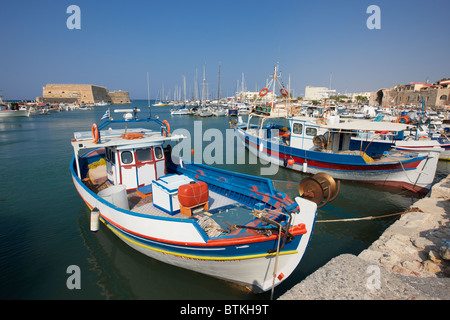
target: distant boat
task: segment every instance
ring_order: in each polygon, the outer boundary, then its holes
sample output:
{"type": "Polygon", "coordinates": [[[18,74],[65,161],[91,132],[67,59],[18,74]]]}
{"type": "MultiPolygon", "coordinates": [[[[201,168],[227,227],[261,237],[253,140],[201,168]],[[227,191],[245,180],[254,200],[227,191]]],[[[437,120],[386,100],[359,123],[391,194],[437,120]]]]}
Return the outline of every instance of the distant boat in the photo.
{"type": "Polygon", "coordinates": [[[9,109],[8,107],[4,106],[0,106],[0,118],[22,117],[29,117],[30,113],[30,109],[25,108],[17,109],[9,109]]]}
{"type": "Polygon", "coordinates": [[[208,108],[200,108],[198,111],[198,115],[201,117],[211,117],[213,115],[210,109],[208,108]]]}
{"type": "Polygon", "coordinates": [[[172,109],[171,111],[171,115],[188,115],[192,114],[191,110],[187,108],[185,107],[187,106],[184,106],[178,109],[172,109]]]}
{"type": "Polygon", "coordinates": [[[108,105],[108,103],[102,100],[103,101],[94,103],[94,106],[104,106],[108,105]]]}
{"type": "Polygon", "coordinates": [[[237,107],[229,107],[228,110],[228,115],[229,117],[234,116],[238,116],[239,112],[239,111],[237,107]]]}
{"type": "Polygon", "coordinates": [[[241,115],[247,115],[251,112],[251,108],[247,105],[243,103],[239,103],[237,106],[238,110],[238,114],[241,115]]]}
{"type": "Polygon", "coordinates": [[[213,108],[212,111],[211,111],[214,116],[226,116],[227,114],[227,110],[223,108],[213,108]]]}
{"type": "Polygon", "coordinates": [[[163,101],[153,104],[153,106],[167,106],[167,103],[165,102],[161,102],[163,101]]]}

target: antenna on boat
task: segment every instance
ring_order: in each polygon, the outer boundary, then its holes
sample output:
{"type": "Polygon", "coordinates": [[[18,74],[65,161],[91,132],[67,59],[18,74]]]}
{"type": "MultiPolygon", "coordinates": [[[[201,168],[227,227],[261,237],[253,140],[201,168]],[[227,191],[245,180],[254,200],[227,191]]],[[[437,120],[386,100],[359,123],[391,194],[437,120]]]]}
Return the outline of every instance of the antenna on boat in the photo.
{"type": "Polygon", "coordinates": [[[150,100],[149,85],[149,72],[147,72],[147,79],[148,95],[148,103],[149,115],[148,117],[150,120],[151,116],[150,100]]]}

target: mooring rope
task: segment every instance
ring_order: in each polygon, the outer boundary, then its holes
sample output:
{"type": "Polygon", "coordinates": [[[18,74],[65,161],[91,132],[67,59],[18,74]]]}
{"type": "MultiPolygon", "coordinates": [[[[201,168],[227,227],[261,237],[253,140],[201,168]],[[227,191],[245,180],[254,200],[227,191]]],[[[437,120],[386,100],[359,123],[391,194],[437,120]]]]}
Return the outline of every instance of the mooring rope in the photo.
{"type": "MultiPolygon", "coordinates": [[[[322,220],[316,220],[316,223],[320,223],[339,222],[349,222],[354,221],[371,220],[388,217],[399,215],[402,215],[411,212],[423,212],[419,209],[414,207],[402,212],[384,215],[378,216],[373,216],[357,218],[338,219],[322,220]]],[[[275,182],[297,184],[297,182],[290,181],[276,180],[271,180],[275,182]]],[[[400,163],[402,165],[403,171],[404,169],[402,164],[400,163]]],[[[409,181],[409,177],[407,177],[408,179],[409,181]]]]}
{"type": "Polygon", "coordinates": [[[316,223],[323,222],[345,222],[352,221],[369,220],[373,220],[375,219],[388,217],[392,216],[401,215],[412,212],[422,212],[420,209],[416,208],[410,208],[412,209],[402,212],[396,213],[378,216],[373,216],[358,218],[339,219],[329,220],[317,220],[316,223]]]}

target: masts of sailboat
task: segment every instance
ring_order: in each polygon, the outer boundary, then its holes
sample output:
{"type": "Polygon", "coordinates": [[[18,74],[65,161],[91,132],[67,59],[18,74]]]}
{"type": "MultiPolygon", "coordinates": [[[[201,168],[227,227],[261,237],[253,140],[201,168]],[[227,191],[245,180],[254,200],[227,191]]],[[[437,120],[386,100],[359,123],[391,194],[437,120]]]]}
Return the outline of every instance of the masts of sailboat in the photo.
{"type": "Polygon", "coordinates": [[[149,118],[151,118],[151,114],[150,99],[149,81],[149,72],[147,72],[147,79],[148,95],[148,104],[149,114],[149,118]]]}
{"type": "Polygon", "coordinates": [[[220,103],[221,96],[220,93],[220,79],[221,65],[221,61],[219,61],[219,65],[218,80],[218,98],[217,107],[219,107],[220,103]]]}
{"type": "Polygon", "coordinates": [[[183,104],[185,105],[187,101],[186,96],[186,78],[187,77],[183,76],[183,80],[184,98],[183,104]]]}
{"type": "Polygon", "coordinates": [[[205,73],[206,63],[204,63],[203,72],[203,79],[202,96],[202,100],[201,104],[202,108],[204,108],[206,104],[206,96],[205,98],[206,92],[206,77],[205,73]]]}

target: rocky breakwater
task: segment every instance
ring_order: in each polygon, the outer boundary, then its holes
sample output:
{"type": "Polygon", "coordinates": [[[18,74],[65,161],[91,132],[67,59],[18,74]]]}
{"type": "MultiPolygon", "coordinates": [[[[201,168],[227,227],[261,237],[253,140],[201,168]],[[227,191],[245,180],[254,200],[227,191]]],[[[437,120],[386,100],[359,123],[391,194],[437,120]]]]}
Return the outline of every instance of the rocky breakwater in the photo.
{"type": "MultiPolygon", "coordinates": [[[[420,277],[450,277],[450,176],[433,187],[428,197],[418,200],[411,209],[385,231],[381,237],[359,255],[360,258],[368,262],[380,265],[388,271],[401,275],[420,277]]],[[[450,300],[450,287],[448,296],[450,300]]]]}
{"type": "Polygon", "coordinates": [[[450,300],[450,175],[433,187],[428,196],[415,202],[411,208],[386,230],[379,239],[357,256],[349,254],[343,254],[333,259],[281,296],[280,300],[306,299],[317,300],[369,299],[388,300],[414,299],[427,300],[450,300]]]}

